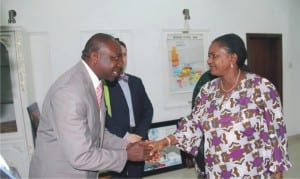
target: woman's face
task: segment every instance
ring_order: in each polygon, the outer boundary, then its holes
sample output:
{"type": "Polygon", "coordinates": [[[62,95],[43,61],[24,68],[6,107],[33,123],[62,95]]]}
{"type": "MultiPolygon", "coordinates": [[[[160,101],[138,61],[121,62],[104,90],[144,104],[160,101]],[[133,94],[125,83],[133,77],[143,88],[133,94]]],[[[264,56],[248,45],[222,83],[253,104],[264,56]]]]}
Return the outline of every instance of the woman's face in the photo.
{"type": "Polygon", "coordinates": [[[228,53],[228,52],[226,49],[226,47],[223,47],[220,42],[214,42],[210,45],[208,53],[208,59],[207,61],[211,74],[217,76],[222,76],[226,74],[230,69],[230,65],[235,63],[233,59],[233,54],[228,53]]]}

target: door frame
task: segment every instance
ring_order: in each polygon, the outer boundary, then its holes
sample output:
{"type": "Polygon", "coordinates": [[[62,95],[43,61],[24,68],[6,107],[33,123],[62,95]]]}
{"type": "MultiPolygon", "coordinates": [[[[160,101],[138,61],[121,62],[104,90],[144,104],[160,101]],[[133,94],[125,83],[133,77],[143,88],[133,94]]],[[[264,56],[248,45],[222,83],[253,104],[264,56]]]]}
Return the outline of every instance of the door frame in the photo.
{"type": "MultiPolygon", "coordinates": [[[[283,94],[283,84],[282,80],[283,80],[282,51],[282,34],[264,33],[246,33],[247,48],[248,54],[248,62],[247,60],[250,70],[250,71],[268,79],[269,80],[275,85],[278,92],[282,102],[283,94]],[[267,49],[265,53],[269,53],[269,59],[261,59],[266,61],[266,64],[268,64],[267,68],[272,68],[274,72],[267,75],[263,74],[265,73],[258,72],[262,69],[257,68],[260,64],[256,64],[256,60],[251,60],[252,56],[260,55],[258,54],[252,54],[257,52],[251,49],[254,42],[254,40],[259,41],[261,40],[266,42],[267,41],[268,46],[264,46],[264,49],[267,49]]],[[[261,45],[263,44],[258,44],[261,45]]]]}

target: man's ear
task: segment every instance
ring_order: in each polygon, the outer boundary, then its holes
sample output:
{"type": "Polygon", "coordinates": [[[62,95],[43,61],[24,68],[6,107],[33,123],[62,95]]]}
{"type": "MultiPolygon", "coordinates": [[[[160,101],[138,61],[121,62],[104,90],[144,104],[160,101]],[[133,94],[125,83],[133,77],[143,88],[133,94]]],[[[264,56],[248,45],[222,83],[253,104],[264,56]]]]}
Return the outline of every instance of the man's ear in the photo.
{"type": "Polygon", "coordinates": [[[99,58],[99,53],[95,52],[91,52],[91,53],[90,57],[93,65],[97,65],[96,64],[99,58]]]}

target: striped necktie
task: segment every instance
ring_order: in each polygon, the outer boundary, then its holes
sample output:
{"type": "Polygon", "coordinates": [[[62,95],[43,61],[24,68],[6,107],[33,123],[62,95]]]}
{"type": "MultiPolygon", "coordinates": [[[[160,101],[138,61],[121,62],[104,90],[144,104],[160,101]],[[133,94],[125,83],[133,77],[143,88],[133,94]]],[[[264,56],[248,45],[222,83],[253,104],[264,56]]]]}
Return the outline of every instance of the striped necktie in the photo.
{"type": "Polygon", "coordinates": [[[97,86],[96,90],[96,94],[99,107],[100,110],[101,107],[101,102],[103,89],[102,88],[102,83],[101,83],[97,86]]]}

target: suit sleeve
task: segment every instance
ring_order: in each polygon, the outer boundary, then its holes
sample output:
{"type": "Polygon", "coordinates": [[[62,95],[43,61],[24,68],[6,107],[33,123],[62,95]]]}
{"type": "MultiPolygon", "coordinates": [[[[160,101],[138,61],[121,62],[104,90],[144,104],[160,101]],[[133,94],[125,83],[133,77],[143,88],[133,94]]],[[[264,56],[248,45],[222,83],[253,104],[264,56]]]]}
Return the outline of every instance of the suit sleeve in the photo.
{"type": "MultiPolygon", "coordinates": [[[[53,123],[54,129],[58,136],[58,141],[63,152],[72,167],[81,170],[89,170],[93,171],[104,170],[110,170],[118,172],[122,170],[127,160],[127,153],[123,146],[118,150],[107,149],[98,147],[99,145],[94,141],[99,141],[99,132],[94,132],[101,129],[98,127],[94,127],[89,124],[91,116],[87,116],[88,112],[94,106],[83,99],[87,94],[84,92],[79,92],[71,88],[65,87],[54,93],[51,99],[51,108],[53,115],[53,123]]],[[[99,125],[99,122],[94,124],[99,125]]]]}
{"type": "Polygon", "coordinates": [[[128,141],[121,138],[109,132],[109,131],[106,127],[105,129],[103,141],[103,147],[107,149],[113,149],[118,150],[122,149],[126,150],[126,148],[129,142],[128,141]]]}

